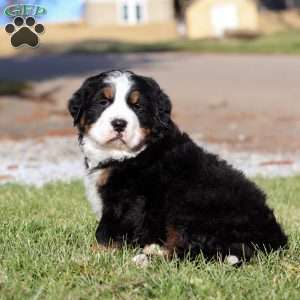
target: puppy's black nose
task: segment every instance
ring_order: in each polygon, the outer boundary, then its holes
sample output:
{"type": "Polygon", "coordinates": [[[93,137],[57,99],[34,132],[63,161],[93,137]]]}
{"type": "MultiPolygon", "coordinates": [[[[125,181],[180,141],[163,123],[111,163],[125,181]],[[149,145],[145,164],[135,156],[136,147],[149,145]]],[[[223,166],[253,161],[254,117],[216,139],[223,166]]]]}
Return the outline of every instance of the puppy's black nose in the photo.
{"type": "Polygon", "coordinates": [[[119,133],[124,131],[127,125],[127,121],[126,121],[122,119],[114,119],[111,123],[113,128],[116,132],[120,132],[119,133]]]}

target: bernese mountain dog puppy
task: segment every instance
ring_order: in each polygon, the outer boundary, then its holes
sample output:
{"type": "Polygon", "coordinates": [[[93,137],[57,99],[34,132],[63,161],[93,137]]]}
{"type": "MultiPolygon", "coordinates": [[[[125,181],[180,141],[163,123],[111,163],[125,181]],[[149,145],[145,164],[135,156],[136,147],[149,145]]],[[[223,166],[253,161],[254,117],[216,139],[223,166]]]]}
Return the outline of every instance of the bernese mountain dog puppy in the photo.
{"type": "Polygon", "coordinates": [[[220,258],[235,263],[250,259],[258,248],[266,252],[277,250],[287,245],[287,237],[276,220],[272,210],[267,206],[265,194],[241,173],[213,154],[208,153],[192,141],[186,133],[181,132],[171,119],[171,101],[154,79],[141,76],[129,71],[113,70],[88,78],[69,101],[69,110],[79,131],[79,144],[83,153],[86,171],[85,184],[87,197],[99,221],[96,237],[99,244],[105,246],[120,246],[124,243],[143,248],[144,255],[160,255],[183,258],[188,254],[191,259],[202,253],[206,259],[220,258]]]}

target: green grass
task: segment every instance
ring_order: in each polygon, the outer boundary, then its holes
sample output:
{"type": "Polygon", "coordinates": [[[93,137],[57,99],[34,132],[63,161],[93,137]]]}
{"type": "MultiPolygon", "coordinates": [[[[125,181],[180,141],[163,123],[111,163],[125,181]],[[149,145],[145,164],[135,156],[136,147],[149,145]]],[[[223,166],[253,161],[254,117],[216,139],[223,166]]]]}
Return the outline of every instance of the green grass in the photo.
{"type": "Polygon", "coordinates": [[[134,249],[124,249],[113,253],[93,252],[89,246],[95,243],[94,234],[96,223],[84,198],[83,186],[79,181],[69,184],[57,183],[45,186],[41,189],[16,185],[7,185],[0,187],[0,299],[162,299],[295,299],[299,299],[300,289],[300,176],[295,178],[266,180],[257,178],[257,183],[266,190],[269,196],[269,203],[274,209],[290,238],[290,248],[281,255],[274,253],[268,256],[260,254],[249,263],[239,268],[234,268],[220,262],[205,263],[201,257],[194,263],[185,261],[179,263],[175,261],[167,262],[156,258],[147,269],[139,269],[131,263],[131,258],[138,251],[134,249]]]}
{"type": "MultiPolygon", "coordinates": [[[[201,53],[248,53],[273,54],[277,53],[290,54],[300,54],[300,30],[292,30],[285,32],[277,33],[266,35],[253,39],[246,40],[242,39],[230,38],[222,40],[207,39],[205,40],[193,40],[183,39],[154,43],[136,43],[96,40],[84,41],[82,42],[64,46],[64,50],[67,52],[76,53],[100,53],[113,52],[118,53],[141,52],[152,52],[175,51],[179,51],[201,53]]],[[[56,45],[53,49],[57,49],[56,45]]]]}
{"type": "Polygon", "coordinates": [[[26,82],[22,81],[16,81],[4,80],[0,80],[0,96],[5,95],[22,95],[23,93],[31,88],[30,84],[26,82]]]}

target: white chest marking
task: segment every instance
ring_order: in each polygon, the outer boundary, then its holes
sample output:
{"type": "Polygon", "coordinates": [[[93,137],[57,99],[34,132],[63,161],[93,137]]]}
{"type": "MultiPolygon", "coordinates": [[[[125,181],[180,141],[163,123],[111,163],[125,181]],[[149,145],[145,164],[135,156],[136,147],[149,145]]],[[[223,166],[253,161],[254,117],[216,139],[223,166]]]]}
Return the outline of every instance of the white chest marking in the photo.
{"type": "Polygon", "coordinates": [[[112,159],[118,161],[122,161],[126,159],[135,157],[147,147],[145,146],[138,150],[140,151],[134,151],[130,150],[139,144],[142,138],[139,121],[137,116],[127,104],[126,99],[132,85],[129,74],[123,74],[117,71],[107,79],[107,82],[113,85],[116,91],[114,103],[104,111],[98,119],[92,126],[88,133],[83,138],[80,146],[85,158],[87,158],[89,166],[84,179],[86,194],[88,200],[99,221],[101,220],[103,209],[103,202],[99,188],[99,180],[105,171],[104,169],[99,169],[91,173],[88,171],[98,166],[97,165],[101,162],[112,159]],[[128,144],[128,149],[121,149],[109,147],[106,144],[115,134],[111,125],[111,121],[116,118],[120,118],[126,120],[128,123],[127,127],[124,133],[124,138],[128,144]]]}
{"type": "Polygon", "coordinates": [[[87,198],[90,204],[93,211],[96,215],[98,221],[100,221],[102,217],[103,205],[103,203],[100,192],[99,192],[97,183],[101,174],[104,171],[100,169],[90,174],[86,171],[87,173],[84,180],[86,195],[87,198]]]}

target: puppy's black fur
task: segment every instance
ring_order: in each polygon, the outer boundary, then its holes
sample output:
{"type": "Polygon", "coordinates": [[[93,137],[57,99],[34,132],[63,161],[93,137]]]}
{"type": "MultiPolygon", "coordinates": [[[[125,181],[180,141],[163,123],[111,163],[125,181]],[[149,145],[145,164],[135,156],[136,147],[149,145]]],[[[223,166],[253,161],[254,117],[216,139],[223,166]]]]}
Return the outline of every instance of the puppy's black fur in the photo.
{"type": "MultiPolygon", "coordinates": [[[[207,258],[224,257],[229,254],[248,260],[258,248],[267,252],[284,247],[287,243],[287,238],[274,216],[273,211],[267,206],[265,194],[241,173],[216,156],[205,151],[193,142],[187,134],[181,132],[170,118],[171,104],[169,99],[154,80],[133,74],[132,79],[141,96],[139,106],[132,108],[136,113],[143,128],[148,128],[150,133],[146,141],[147,148],[136,157],[122,161],[113,161],[99,162],[99,168],[110,168],[110,174],[106,184],[99,188],[104,206],[103,215],[96,233],[97,242],[107,245],[112,241],[121,244],[125,241],[129,244],[143,246],[154,243],[165,246],[171,255],[176,252],[179,257],[183,257],[189,252],[192,258],[201,252],[207,258]]],[[[93,101],[106,73],[104,73],[87,80],[69,103],[69,109],[79,130],[80,140],[85,133],[78,120],[83,113],[86,117],[84,122],[91,124],[102,114],[93,101]]]]}

